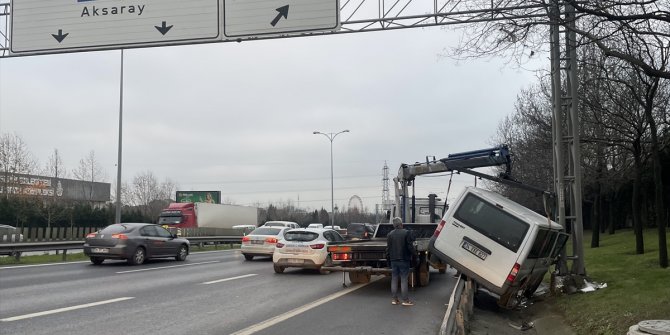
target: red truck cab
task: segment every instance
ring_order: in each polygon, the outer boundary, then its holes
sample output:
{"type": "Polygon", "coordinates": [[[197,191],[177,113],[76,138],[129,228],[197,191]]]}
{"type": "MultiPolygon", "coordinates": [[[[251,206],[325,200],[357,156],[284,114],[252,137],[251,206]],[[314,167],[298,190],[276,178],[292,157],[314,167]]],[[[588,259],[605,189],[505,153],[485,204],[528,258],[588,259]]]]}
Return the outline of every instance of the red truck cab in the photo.
{"type": "Polygon", "coordinates": [[[196,228],[197,226],[195,207],[195,203],[171,203],[167,208],[161,211],[158,221],[158,225],[164,225],[170,228],[196,228]]]}

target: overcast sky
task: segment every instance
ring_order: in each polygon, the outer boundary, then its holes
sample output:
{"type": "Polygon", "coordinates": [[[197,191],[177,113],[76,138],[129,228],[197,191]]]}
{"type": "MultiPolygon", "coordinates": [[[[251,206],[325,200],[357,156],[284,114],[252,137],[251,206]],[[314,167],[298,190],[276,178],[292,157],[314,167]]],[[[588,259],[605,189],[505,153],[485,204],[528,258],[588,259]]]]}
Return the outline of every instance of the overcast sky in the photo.
{"type": "MultiPolygon", "coordinates": [[[[349,129],[334,140],[335,204],[346,209],[351,196],[358,195],[370,211],[382,200],[382,168],[387,161],[390,178],[396,175],[400,164],[425,160],[426,155],[445,157],[451,153],[490,147],[500,119],[512,113],[518,92],[536,82],[536,73],[505,66],[504,59],[457,61],[439,56],[445,48],[455,44],[459,35],[436,27],[429,28],[244,42],[125,50],[123,116],[123,180],[129,181],[140,172],[152,171],[160,181],[168,178],[177,184],[179,190],[220,190],[225,201],[243,205],[291,202],[307,209],[330,208],[330,140],[312,131],[333,132],[349,129]]],[[[93,149],[107,175],[105,182],[116,182],[119,105],[120,50],[0,59],[0,133],[15,133],[22,137],[42,167],[55,148],[59,150],[69,171],[77,167],[79,161],[93,149]]],[[[416,192],[446,194],[448,178],[420,178],[416,192]]],[[[464,185],[473,185],[473,177],[455,177],[450,198],[464,185]]],[[[538,59],[538,67],[549,63],[547,59],[538,59]]]]}

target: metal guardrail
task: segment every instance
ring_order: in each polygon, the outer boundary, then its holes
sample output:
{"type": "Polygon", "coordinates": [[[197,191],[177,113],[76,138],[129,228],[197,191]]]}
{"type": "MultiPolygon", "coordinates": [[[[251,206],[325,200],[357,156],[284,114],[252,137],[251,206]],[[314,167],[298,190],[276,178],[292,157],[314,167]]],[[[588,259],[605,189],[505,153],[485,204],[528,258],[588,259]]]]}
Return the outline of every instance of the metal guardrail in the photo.
{"type": "MultiPolygon", "coordinates": [[[[53,251],[62,251],[64,262],[66,259],[67,251],[83,249],[84,241],[58,241],[54,242],[34,242],[12,243],[0,243],[0,255],[7,255],[15,257],[18,260],[20,260],[21,253],[26,252],[53,251]]],[[[193,244],[202,244],[206,243],[223,244],[234,244],[241,243],[242,236],[196,236],[192,237],[184,237],[187,239],[193,244]]]]}
{"type": "Polygon", "coordinates": [[[441,335],[449,335],[457,333],[456,328],[456,316],[462,295],[462,293],[465,287],[465,281],[461,275],[459,277],[453,291],[452,292],[448,303],[448,307],[446,312],[438,334],[441,335]]]}

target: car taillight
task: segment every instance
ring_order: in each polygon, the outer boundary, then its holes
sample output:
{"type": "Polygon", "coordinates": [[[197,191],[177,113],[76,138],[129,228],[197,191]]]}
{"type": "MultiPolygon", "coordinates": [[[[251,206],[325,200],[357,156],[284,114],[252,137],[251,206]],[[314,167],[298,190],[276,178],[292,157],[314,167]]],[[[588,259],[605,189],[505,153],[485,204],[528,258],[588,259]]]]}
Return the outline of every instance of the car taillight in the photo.
{"type": "Polygon", "coordinates": [[[314,244],[310,245],[310,248],[313,249],[323,249],[325,246],[325,244],[321,243],[317,243],[319,244],[314,244]]]}
{"type": "Polygon", "coordinates": [[[86,238],[95,238],[97,234],[98,233],[90,233],[86,235],[86,238]]]}
{"type": "Polygon", "coordinates": [[[128,238],[128,236],[124,234],[112,234],[112,236],[111,237],[116,239],[127,240],[128,238]]]}
{"type": "Polygon", "coordinates": [[[265,239],[265,242],[270,243],[272,244],[277,243],[278,239],[273,237],[269,237],[265,239]]]}
{"type": "Polygon", "coordinates": [[[440,233],[444,226],[445,226],[446,222],[445,220],[441,220],[440,224],[438,226],[435,231],[433,235],[434,237],[438,237],[440,233]]]}
{"type": "Polygon", "coordinates": [[[282,248],[286,245],[284,244],[280,242],[279,241],[276,245],[276,248],[282,248]]]}
{"type": "Polygon", "coordinates": [[[507,281],[511,283],[515,281],[517,275],[520,268],[520,264],[516,263],[515,264],[507,277],[507,281]]]}
{"type": "Polygon", "coordinates": [[[248,236],[244,236],[242,239],[243,244],[245,242],[249,243],[248,242],[250,241],[250,237],[248,236]]]}
{"type": "Polygon", "coordinates": [[[351,260],[351,254],[347,253],[334,253],[336,254],[332,254],[333,260],[340,261],[347,261],[351,260]]]}

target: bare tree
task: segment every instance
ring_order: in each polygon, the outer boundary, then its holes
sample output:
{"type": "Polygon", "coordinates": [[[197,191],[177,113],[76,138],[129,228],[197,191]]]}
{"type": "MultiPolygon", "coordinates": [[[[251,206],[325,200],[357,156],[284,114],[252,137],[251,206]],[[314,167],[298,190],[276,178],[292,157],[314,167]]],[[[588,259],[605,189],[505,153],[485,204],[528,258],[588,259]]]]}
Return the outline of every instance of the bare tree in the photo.
{"type": "MultiPolygon", "coordinates": [[[[496,134],[491,141],[498,145],[502,143],[508,144],[513,153],[512,175],[514,179],[523,183],[548,190],[552,188],[551,182],[553,178],[552,174],[551,137],[551,109],[545,85],[540,84],[524,90],[518,95],[514,113],[501,121],[496,134]]],[[[486,182],[487,186],[530,208],[540,211],[544,210],[542,198],[523,190],[492,182],[486,182]]]]}
{"type": "MultiPolygon", "coordinates": [[[[100,165],[97,159],[93,150],[91,150],[88,155],[80,160],[79,166],[72,171],[73,174],[76,179],[93,183],[102,181],[106,178],[104,170],[100,165]]],[[[92,200],[93,194],[93,185],[91,184],[87,189],[84,185],[84,195],[87,196],[88,200],[92,200]]]]}
{"type": "MultiPolygon", "coordinates": [[[[46,195],[42,200],[42,204],[40,212],[42,216],[46,219],[48,232],[50,230],[52,222],[66,215],[69,209],[65,206],[63,202],[59,200],[55,194],[53,195],[46,195]]],[[[64,178],[67,176],[67,171],[64,165],[63,160],[59,153],[58,149],[54,149],[53,153],[49,157],[42,173],[46,176],[51,177],[55,179],[64,178]]]]}
{"type": "Polygon", "coordinates": [[[59,152],[59,150],[55,148],[53,152],[49,157],[43,171],[44,175],[58,179],[59,178],[67,178],[68,172],[64,164],[63,159],[59,152]]]}
{"type": "Polygon", "coordinates": [[[152,171],[147,171],[138,174],[134,177],[131,185],[126,187],[127,200],[129,205],[138,206],[144,215],[155,219],[171,200],[171,195],[174,194],[175,185],[171,180],[167,179],[160,184],[152,171]]]}
{"type": "MultiPolygon", "coordinates": [[[[636,45],[645,40],[646,52],[666,54],[670,53],[670,3],[666,0],[633,1],[613,0],[585,1],[566,0],[560,3],[572,5],[576,12],[576,28],[565,28],[574,30],[579,37],[581,45],[594,44],[605,56],[620,59],[643,70],[647,76],[670,79],[670,69],[654,61],[654,57],[646,57],[637,52],[631,52],[628,45],[636,45]]],[[[447,55],[460,59],[508,55],[512,61],[522,65],[540,51],[547,49],[549,42],[549,18],[558,1],[554,0],[473,0],[457,2],[451,11],[482,11],[490,13],[490,17],[482,17],[474,23],[455,27],[463,33],[462,38],[458,46],[447,50],[447,55]]],[[[565,19],[559,18],[559,24],[566,24],[565,19]]]]}
{"type": "Polygon", "coordinates": [[[29,151],[26,144],[18,134],[12,134],[6,133],[4,134],[0,134],[0,170],[3,174],[2,188],[0,188],[0,193],[4,193],[8,199],[10,193],[9,190],[10,179],[16,174],[33,174],[37,166],[37,161],[29,151]]]}

